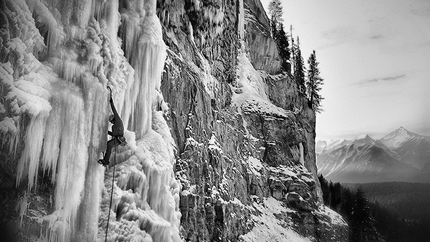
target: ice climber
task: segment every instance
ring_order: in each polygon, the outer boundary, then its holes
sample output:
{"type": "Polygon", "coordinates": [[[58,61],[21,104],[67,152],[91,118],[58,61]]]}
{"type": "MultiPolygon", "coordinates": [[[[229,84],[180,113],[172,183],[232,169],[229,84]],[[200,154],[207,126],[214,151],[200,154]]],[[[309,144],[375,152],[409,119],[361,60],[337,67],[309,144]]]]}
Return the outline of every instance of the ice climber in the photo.
{"type": "Polygon", "coordinates": [[[124,128],[123,123],[119,115],[118,114],[113,102],[112,95],[112,91],[110,87],[107,88],[110,90],[110,103],[113,114],[109,116],[109,122],[113,123],[112,130],[113,131],[108,131],[108,134],[113,138],[107,142],[107,147],[105,155],[104,153],[104,158],[99,160],[98,162],[104,166],[108,166],[110,162],[109,161],[111,154],[112,149],[119,145],[125,146],[127,143],[124,137],[124,128]]]}

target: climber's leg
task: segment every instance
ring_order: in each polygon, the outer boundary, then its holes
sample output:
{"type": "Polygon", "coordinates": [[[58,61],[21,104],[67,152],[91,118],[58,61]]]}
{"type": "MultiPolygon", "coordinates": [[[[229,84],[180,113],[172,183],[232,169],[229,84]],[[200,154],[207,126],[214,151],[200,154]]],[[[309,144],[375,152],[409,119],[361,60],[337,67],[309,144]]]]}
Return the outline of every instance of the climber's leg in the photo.
{"type": "Polygon", "coordinates": [[[105,155],[104,153],[104,158],[99,160],[99,163],[103,165],[104,166],[108,166],[110,162],[109,162],[112,150],[112,149],[120,144],[119,140],[117,138],[113,137],[112,139],[107,142],[107,147],[105,155]]]}

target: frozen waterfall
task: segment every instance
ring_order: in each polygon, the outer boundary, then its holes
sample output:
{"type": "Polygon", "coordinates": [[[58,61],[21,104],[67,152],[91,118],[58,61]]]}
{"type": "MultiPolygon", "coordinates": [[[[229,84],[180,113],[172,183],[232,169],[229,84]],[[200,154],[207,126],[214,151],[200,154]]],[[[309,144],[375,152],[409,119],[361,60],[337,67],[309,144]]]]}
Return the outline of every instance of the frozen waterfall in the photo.
{"type": "Polygon", "coordinates": [[[180,241],[179,232],[180,213],[178,208],[180,186],[173,174],[174,157],[173,153],[174,143],[162,112],[154,109],[163,98],[159,90],[166,53],[160,22],[155,14],[156,0],[129,1],[77,0],[66,1],[16,0],[6,0],[1,9],[0,54],[1,94],[5,97],[0,104],[0,133],[3,148],[16,164],[16,186],[26,186],[20,204],[21,224],[38,224],[41,231],[37,234],[23,234],[24,239],[38,239],[44,241],[104,241],[108,210],[112,209],[108,237],[108,241],[180,241]],[[97,162],[106,147],[109,113],[107,84],[112,87],[114,100],[126,128],[125,136],[129,145],[115,149],[111,159],[111,164],[115,162],[117,170],[112,184],[113,169],[100,166],[97,162]],[[49,177],[53,188],[52,194],[43,198],[47,207],[44,211],[35,204],[41,177],[49,177]],[[114,189],[112,208],[108,208],[111,185],[114,189]]]}
{"type": "Polygon", "coordinates": [[[244,3],[243,1],[245,0],[239,0],[239,15],[238,28],[239,36],[240,40],[244,41],[244,32],[245,18],[244,3]]]}

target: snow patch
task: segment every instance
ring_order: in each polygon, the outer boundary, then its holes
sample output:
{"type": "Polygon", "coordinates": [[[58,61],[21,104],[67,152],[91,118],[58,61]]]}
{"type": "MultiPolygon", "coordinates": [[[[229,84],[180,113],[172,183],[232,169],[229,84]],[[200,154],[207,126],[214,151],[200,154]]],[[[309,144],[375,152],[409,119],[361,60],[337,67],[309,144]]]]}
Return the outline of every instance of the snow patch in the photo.
{"type": "Polygon", "coordinates": [[[287,111],[271,103],[266,93],[267,91],[267,87],[263,80],[260,72],[256,71],[250,62],[244,50],[245,43],[242,41],[242,48],[239,52],[238,58],[237,83],[232,87],[233,91],[232,103],[246,112],[260,113],[264,115],[285,118],[287,117],[288,113],[287,111]]]}
{"type": "Polygon", "coordinates": [[[290,212],[294,212],[293,211],[282,206],[282,203],[272,197],[268,197],[270,198],[265,198],[261,204],[254,202],[251,207],[257,211],[258,211],[259,215],[252,215],[252,219],[254,220],[255,224],[254,228],[248,233],[239,237],[240,241],[255,242],[261,242],[265,241],[270,242],[274,241],[283,242],[295,242],[310,241],[309,239],[303,237],[294,231],[290,227],[291,223],[280,219],[274,215],[278,214],[290,212]]]}
{"type": "Polygon", "coordinates": [[[341,215],[340,215],[328,207],[324,205],[322,207],[321,205],[317,211],[319,213],[325,217],[327,217],[331,220],[328,223],[329,226],[335,225],[339,225],[345,227],[347,226],[346,222],[344,220],[341,215]]]}
{"type": "Polygon", "coordinates": [[[257,176],[261,176],[261,171],[264,167],[260,160],[254,157],[250,156],[251,157],[248,157],[247,163],[248,163],[253,174],[257,176]]]}

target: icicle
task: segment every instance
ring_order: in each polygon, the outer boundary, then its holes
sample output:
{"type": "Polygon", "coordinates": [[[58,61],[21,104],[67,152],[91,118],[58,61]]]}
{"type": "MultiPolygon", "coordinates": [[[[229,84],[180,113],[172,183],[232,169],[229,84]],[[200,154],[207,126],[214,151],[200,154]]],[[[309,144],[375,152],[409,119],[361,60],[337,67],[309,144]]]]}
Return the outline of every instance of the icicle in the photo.
{"type": "MultiPolygon", "coordinates": [[[[1,138],[2,142],[1,141],[2,146],[4,145],[9,146],[9,153],[15,157],[19,139],[18,135],[19,133],[19,117],[8,118],[10,117],[5,117],[0,123],[1,138]]],[[[5,92],[9,89],[14,89],[13,82],[13,71],[10,62],[0,64],[0,76],[3,78],[0,78],[0,82],[3,87],[2,91],[5,92]]]]}
{"type": "MultiPolygon", "coordinates": [[[[154,131],[151,131],[138,142],[135,154],[128,160],[118,166],[115,190],[114,195],[115,204],[113,210],[119,212],[115,215],[120,218],[121,223],[120,228],[126,228],[130,230],[133,226],[137,226],[143,229],[149,233],[154,241],[180,241],[179,232],[180,213],[178,207],[180,186],[174,178],[173,170],[172,155],[167,147],[170,145],[166,140],[170,140],[171,136],[164,138],[159,134],[154,131]],[[139,221],[137,225],[123,222],[127,220],[139,221]]],[[[109,237],[113,239],[120,234],[125,233],[120,229],[109,237]]],[[[164,127],[165,123],[156,126],[159,127],[164,127]]]]}
{"type": "Polygon", "coordinates": [[[84,100],[85,120],[81,122],[87,125],[83,128],[86,141],[81,143],[81,149],[87,151],[87,158],[88,167],[84,176],[85,181],[81,196],[82,200],[79,210],[77,221],[78,227],[75,229],[74,236],[75,241],[96,241],[99,209],[99,205],[101,197],[101,191],[103,183],[103,173],[104,169],[96,162],[99,158],[101,148],[101,144],[106,144],[106,137],[107,123],[107,110],[99,107],[108,107],[107,100],[106,89],[98,82],[96,78],[85,77],[83,81],[83,88],[82,86],[84,100]]]}
{"type": "Polygon", "coordinates": [[[300,157],[300,162],[303,166],[304,164],[304,148],[302,143],[299,143],[300,157]]]}
{"type": "Polygon", "coordinates": [[[239,19],[238,23],[239,35],[240,40],[244,40],[244,5],[243,1],[245,0],[239,0],[239,19]]]}
{"type": "Polygon", "coordinates": [[[20,200],[18,204],[19,211],[20,217],[20,222],[19,226],[22,227],[23,219],[23,218],[27,211],[28,207],[28,197],[27,193],[24,193],[24,195],[20,200]]]}
{"type": "Polygon", "coordinates": [[[141,21],[140,17],[137,13],[127,9],[121,14],[122,23],[120,31],[120,38],[121,36],[125,56],[131,64],[131,60],[136,58],[135,53],[136,49],[135,48],[138,44],[139,38],[141,34],[141,21]]]}
{"type": "Polygon", "coordinates": [[[129,87],[125,96],[127,97],[124,101],[124,108],[122,112],[123,122],[127,124],[127,129],[132,130],[136,133],[136,137],[140,138],[144,135],[151,129],[152,111],[152,104],[155,97],[155,91],[160,85],[162,71],[164,67],[164,63],[166,56],[166,49],[161,34],[161,26],[157,17],[154,15],[145,17],[143,24],[143,30],[138,43],[137,54],[132,57],[131,64],[135,70],[135,80],[132,86],[129,87]]]}
{"type": "MultiPolygon", "coordinates": [[[[8,140],[12,144],[17,144],[20,137],[25,137],[22,153],[17,170],[17,183],[27,178],[29,190],[37,184],[37,174],[42,171],[50,175],[55,188],[53,213],[41,218],[42,241],[96,241],[104,174],[104,168],[96,162],[107,141],[108,109],[106,84],[114,86],[114,98],[127,130],[124,134],[129,144],[114,150],[119,154],[113,154],[124,168],[113,186],[115,190],[115,206],[121,207],[121,220],[112,223],[125,223],[134,234],[129,238],[158,241],[180,241],[179,232],[180,213],[178,208],[180,185],[175,179],[173,171],[174,159],[174,143],[161,112],[154,111],[154,103],[158,102],[164,112],[168,108],[159,92],[162,73],[166,56],[166,48],[163,42],[161,25],[156,15],[156,1],[132,1],[125,3],[133,5],[121,10],[122,24],[119,28],[118,0],[109,1],[81,0],[64,1],[50,0],[27,0],[27,6],[23,0],[8,0],[8,6],[20,14],[6,17],[16,19],[11,41],[7,40],[9,64],[2,65],[0,73],[7,73],[4,80],[8,103],[6,110],[18,114],[0,123],[0,129],[8,134],[15,130],[18,138],[8,140]],[[44,37],[48,49],[41,58],[49,62],[42,63],[30,53],[45,49],[40,32],[44,37]],[[125,58],[119,46],[117,36],[118,27],[123,39],[125,58]],[[25,127],[26,134],[20,134],[20,127],[25,127]],[[123,221],[137,217],[136,221],[123,221]]],[[[208,18],[219,20],[220,15],[209,13],[208,18]]],[[[115,238],[117,231],[110,232],[111,238],[115,238]]],[[[6,109],[0,105],[0,112],[6,109]]]]}
{"type": "Polygon", "coordinates": [[[57,50],[59,43],[64,39],[64,34],[63,27],[59,24],[57,22],[54,16],[44,4],[38,0],[26,0],[27,3],[30,7],[30,11],[35,15],[36,25],[39,29],[41,35],[44,36],[46,45],[48,49],[48,54],[52,54],[57,50]]]}
{"type": "Polygon", "coordinates": [[[26,50],[27,53],[37,53],[44,48],[43,39],[40,35],[39,32],[35,26],[34,21],[27,5],[24,0],[16,0],[12,1],[8,1],[8,3],[1,6],[6,6],[6,9],[3,11],[10,16],[8,16],[11,27],[9,30],[10,32],[10,38],[18,38],[25,42],[26,50]]]}
{"type": "Polygon", "coordinates": [[[73,15],[72,17],[78,26],[82,28],[86,27],[88,23],[91,16],[93,16],[92,8],[93,2],[95,0],[73,0],[73,7],[72,11],[73,15]]]}
{"type": "Polygon", "coordinates": [[[37,174],[39,166],[39,159],[41,151],[43,139],[43,133],[45,129],[46,113],[44,113],[32,118],[27,128],[27,131],[25,135],[25,148],[20,159],[18,163],[17,174],[17,187],[22,179],[25,173],[28,177],[28,190],[30,190],[33,186],[37,184],[37,174]]]}
{"type": "Polygon", "coordinates": [[[30,82],[21,79],[21,85],[17,84],[18,88],[11,86],[12,90],[6,95],[6,99],[10,100],[14,107],[16,113],[21,113],[22,117],[27,112],[30,117],[30,122],[27,128],[25,136],[25,144],[24,149],[18,163],[17,172],[17,180],[16,178],[17,186],[21,181],[24,175],[28,175],[28,188],[29,190],[36,184],[38,167],[39,167],[39,160],[42,148],[43,136],[45,129],[45,123],[51,109],[49,102],[42,97],[45,95],[44,89],[30,82]],[[35,94],[33,95],[22,90],[32,91],[35,94]]]}
{"type": "Polygon", "coordinates": [[[81,85],[82,83],[82,79],[84,74],[87,69],[87,67],[80,64],[74,61],[66,59],[68,57],[63,57],[63,59],[60,59],[54,58],[50,61],[53,63],[53,68],[56,74],[57,73],[62,78],[63,78],[69,82],[76,83],[74,84],[81,85]]]}
{"type": "Polygon", "coordinates": [[[109,5],[106,16],[105,15],[106,20],[106,24],[108,29],[108,33],[111,44],[112,42],[113,48],[111,48],[115,50],[119,47],[117,45],[118,43],[117,38],[117,34],[119,26],[120,20],[119,21],[120,15],[118,12],[118,4],[119,6],[118,0],[114,0],[109,3],[109,5]]]}
{"type": "Polygon", "coordinates": [[[62,130],[62,125],[61,118],[63,113],[61,109],[63,101],[61,97],[62,92],[53,96],[51,100],[51,104],[53,108],[47,121],[47,127],[45,131],[45,140],[43,148],[42,167],[44,171],[51,171],[51,179],[54,184],[56,177],[57,166],[57,162],[59,154],[60,146],[60,142],[62,130]]]}
{"type": "Polygon", "coordinates": [[[85,175],[88,159],[86,149],[83,124],[85,126],[84,104],[81,96],[72,92],[68,92],[63,94],[63,101],[59,107],[63,112],[60,121],[62,124],[62,131],[60,141],[60,150],[58,160],[58,164],[57,179],[55,193],[55,210],[64,210],[63,218],[72,232],[77,210],[80,203],[81,193],[84,187],[85,175]]]}

